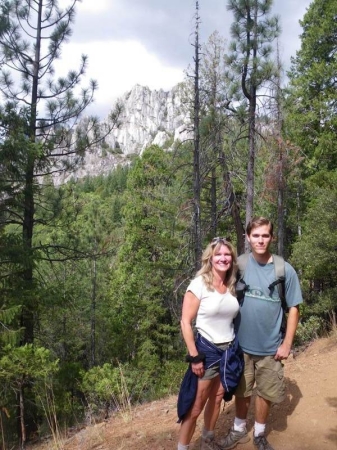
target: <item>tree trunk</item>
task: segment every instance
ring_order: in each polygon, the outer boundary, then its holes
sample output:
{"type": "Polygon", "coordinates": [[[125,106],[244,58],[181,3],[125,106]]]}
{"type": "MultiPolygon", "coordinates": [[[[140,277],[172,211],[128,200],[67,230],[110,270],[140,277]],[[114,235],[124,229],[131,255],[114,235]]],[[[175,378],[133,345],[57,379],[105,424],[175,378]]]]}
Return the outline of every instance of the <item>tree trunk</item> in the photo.
{"type": "Polygon", "coordinates": [[[245,230],[241,220],[240,211],[234,194],[234,200],[231,209],[231,213],[233,220],[236,232],[237,240],[237,249],[238,255],[239,255],[245,252],[245,230]]]}
{"type": "Polygon", "coordinates": [[[34,189],[33,184],[34,162],[30,157],[30,161],[26,169],[26,174],[24,198],[24,210],[22,234],[23,253],[25,256],[23,276],[24,289],[23,304],[21,318],[21,325],[24,330],[23,340],[22,344],[33,343],[34,339],[34,316],[33,283],[33,265],[32,244],[34,221],[34,211],[35,207],[34,202],[34,189]]]}
{"type": "MultiPolygon", "coordinates": [[[[90,359],[91,367],[94,367],[96,363],[96,307],[96,300],[97,276],[96,257],[94,257],[92,264],[92,287],[91,310],[91,357],[90,359]]],[[[95,252],[98,250],[95,248],[95,252]]]]}
{"type": "MultiPolygon", "coordinates": [[[[253,217],[254,209],[254,188],[255,166],[255,125],[256,103],[256,93],[255,88],[251,97],[249,100],[249,148],[248,153],[247,176],[247,186],[246,209],[246,220],[245,224],[247,225],[253,217]]],[[[245,251],[248,252],[249,250],[249,245],[247,239],[245,241],[245,251]]]]}
{"type": "Polygon", "coordinates": [[[223,182],[226,187],[227,193],[229,200],[230,206],[230,210],[236,232],[237,240],[237,250],[239,255],[245,252],[245,231],[241,220],[240,211],[236,198],[228,167],[226,161],[226,157],[222,149],[220,152],[220,159],[223,170],[223,182]]]}
{"type": "Polygon", "coordinates": [[[199,50],[199,2],[196,0],[196,19],[195,44],[195,65],[194,88],[194,163],[193,161],[194,170],[194,234],[193,238],[194,242],[194,262],[196,271],[200,266],[201,262],[202,248],[201,223],[201,205],[200,198],[201,194],[200,177],[200,130],[199,126],[200,116],[200,103],[199,80],[199,65],[200,61],[199,50]]]}
{"type": "Polygon", "coordinates": [[[19,402],[20,418],[19,416],[20,423],[21,443],[21,449],[23,450],[25,449],[26,441],[26,436],[25,417],[24,394],[23,382],[19,390],[19,402]]]}
{"type": "Polygon", "coordinates": [[[211,229],[212,235],[213,237],[217,236],[218,219],[217,202],[217,196],[216,169],[214,168],[212,169],[211,178],[211,229]]]}
{"type": "Polygon", "coordinates": [[[281,98],[281,79],[280,75],[281,71],[281,65],[279,53],[279,44],[277,40],[277,62],[278,72],[276,90],[277,123],[277,132],[278,154],[279,163],[277,167],[278,169],[277,211],[278,224],[277,229],[277,236],[278,254],[284,257],[284,232],[285,228],[284,223],[285,223],[284,216],[285,206],[284,202],[285,190],[284,167],[284,145],[282,141],[282,132],[283,120],[281,98]]]}
{"type": "Polygon", "coordinates": [[[278,227],[277,231],[278,235],[278,254],[284,257],[284,193],[283,170],[283,152],[282,145],[283,144],[279,143],[279,163],[278,186],[277,207],[278,227]]]}
{"type": "MultiPolygon", "coordinates": [[[[35,314],[39,306],[36,303],[34,294],[33,269],[34,265],[33,244],[34,219],[35,215],[34,179],[35,165],[35,155],[34,146],[36,142],[36,131],[37,103],[39,78],[41,43],[41,38],[42,16],[43,0],[39,0],[38,5],[36,32],[34,68],[32,82],[31,107],[29,121],[29,138],[32,145],[28,145],[27,152],[27,165],[25,171],[24,206],[22,232],[22,241],[23,251],[25,258],[24,262],[23,281],[24,294],[23,295],[23,304],[21,316],[21,325],[24,330],[22,345],[34,342],[35,314]]],[[[20,390],[20,417],[21,449],[25,447],[27,433],[29,434],[36,428],[30,420],[27,424],[27,432],[24,420],[25,398],[23,386],[20,390]]]]}

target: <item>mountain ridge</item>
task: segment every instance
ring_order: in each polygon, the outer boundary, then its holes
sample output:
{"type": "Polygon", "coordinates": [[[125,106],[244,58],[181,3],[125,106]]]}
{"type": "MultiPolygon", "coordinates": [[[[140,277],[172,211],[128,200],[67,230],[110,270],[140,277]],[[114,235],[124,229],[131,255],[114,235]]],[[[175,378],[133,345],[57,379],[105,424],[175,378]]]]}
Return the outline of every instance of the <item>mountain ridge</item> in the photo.
{"type": "Polygon", "coordinates": [[[88,176],[108,175],[116,166],[127,164],[132,155],[141,155],[145,148],[153,144],[170,149],[174,143],[181,142],[192,138],[191,125],[188,102],[184,100],[186,96],[184,83],[180,83],[168,91],[160,90],[151,90],[147,87],[137,84],[120,98],[119,102],[122,106],[122,112],[119,118],[120,125],[104,138],[100,144],[87,151],[82,161],[74,171],[57,174],[54,178],[54,184],[59,185],[65,183],[71,179],[77,180],[88,176]]]}

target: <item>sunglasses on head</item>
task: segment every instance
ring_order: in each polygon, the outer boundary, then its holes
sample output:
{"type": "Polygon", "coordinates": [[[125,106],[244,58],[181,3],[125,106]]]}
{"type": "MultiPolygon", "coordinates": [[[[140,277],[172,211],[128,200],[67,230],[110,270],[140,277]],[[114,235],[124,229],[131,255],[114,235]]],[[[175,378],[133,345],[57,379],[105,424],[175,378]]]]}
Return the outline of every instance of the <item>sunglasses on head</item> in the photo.
{"type": "Polygon", "coordinates": [[[228,237],[216,237],[212,239],[211,244],[213,245],[218,243],[222,243],[225,244],[230,242],[230,238],[228,237]]]}

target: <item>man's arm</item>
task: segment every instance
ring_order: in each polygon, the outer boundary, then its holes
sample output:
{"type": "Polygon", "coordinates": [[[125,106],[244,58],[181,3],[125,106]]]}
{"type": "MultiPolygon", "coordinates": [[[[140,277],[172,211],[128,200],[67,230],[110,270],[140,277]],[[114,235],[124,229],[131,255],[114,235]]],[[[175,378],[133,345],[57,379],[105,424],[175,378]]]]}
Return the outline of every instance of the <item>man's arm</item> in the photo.
{"type": "Polygon", "coordinates": [[[289,308],[287,323],[286,333],[283,341],[276,353],[274,359],[279,360],[287,359],[290,353],[292,345],[296,331],[300,315],[299,310],[299,306],[298,305],[289,308]]]}

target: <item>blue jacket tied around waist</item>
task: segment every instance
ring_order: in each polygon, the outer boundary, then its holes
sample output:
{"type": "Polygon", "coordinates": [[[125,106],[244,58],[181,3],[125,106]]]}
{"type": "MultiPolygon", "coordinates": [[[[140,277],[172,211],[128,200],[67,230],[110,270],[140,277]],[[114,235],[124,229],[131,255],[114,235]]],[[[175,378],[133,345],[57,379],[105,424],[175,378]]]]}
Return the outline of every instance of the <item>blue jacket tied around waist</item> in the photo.
{"type": "MultiPolygon", "coordinates": [[[[221,382],[225,390],[224,401],[230,401],[239,383],[244,367],[243,354],[236,337],[226,350],[222,350],[202,336],[198,334],[196,342],[196,346],[199,353],[204,353],[206,357],[204,362],[205,370],[219,363],[220,365],[220,374],[221,382]]],[[[181,422],[193,404],[197,391],[198,377],[191,370],[190,364],[182,381],[178,397],[177,409],[178,413],[178,423],[181,422]]]]}

